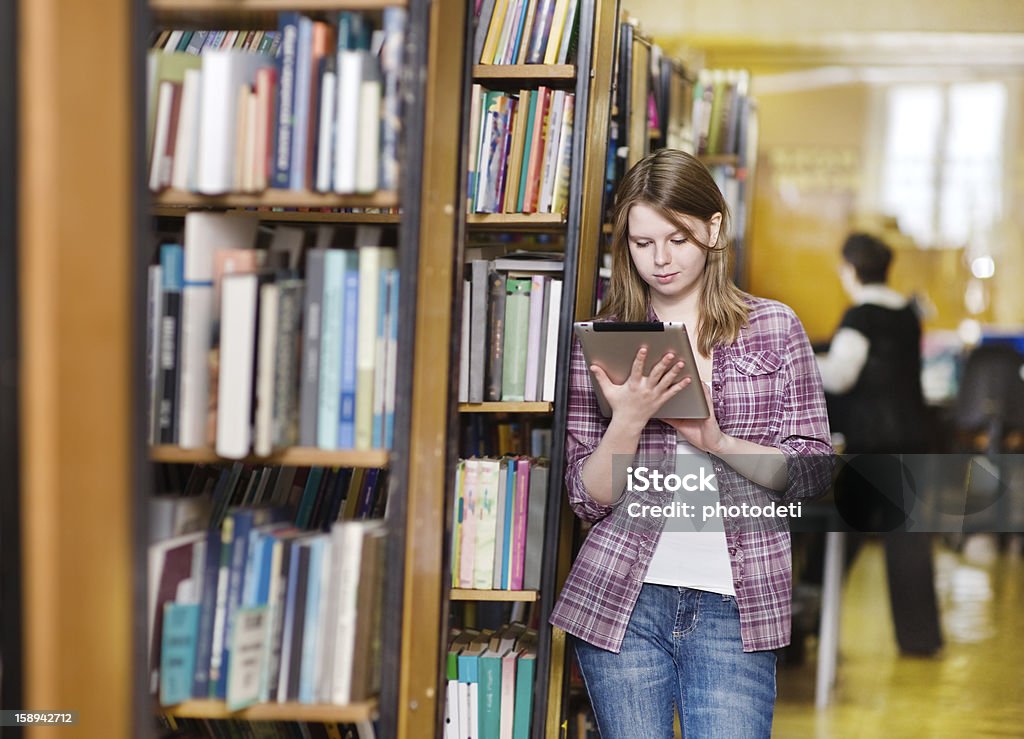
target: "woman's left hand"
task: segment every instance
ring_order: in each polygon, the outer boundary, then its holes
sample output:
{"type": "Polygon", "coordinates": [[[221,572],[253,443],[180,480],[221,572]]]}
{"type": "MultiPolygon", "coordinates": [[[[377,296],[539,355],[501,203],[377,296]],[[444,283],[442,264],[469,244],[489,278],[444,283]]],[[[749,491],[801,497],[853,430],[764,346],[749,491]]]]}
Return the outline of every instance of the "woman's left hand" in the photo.
{"type": "Polygon", "coordinates": [[[676,429],[685,440],[698,449],[715,454],[719,453],[727,437],[719,427],[715,414],[709,388],[702,384],[703,389],[709,410],[709,417],[702,419],[689,419],[661,418],[660,420],[676,429]]]}

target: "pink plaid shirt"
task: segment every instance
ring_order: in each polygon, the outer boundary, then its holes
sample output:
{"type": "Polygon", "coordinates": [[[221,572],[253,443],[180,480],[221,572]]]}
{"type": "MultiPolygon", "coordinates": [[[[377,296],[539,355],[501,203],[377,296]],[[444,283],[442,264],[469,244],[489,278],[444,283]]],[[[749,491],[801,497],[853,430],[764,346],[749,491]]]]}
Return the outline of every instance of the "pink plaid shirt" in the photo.
{"type": "MultiPolygon", "coordinates": [[[[831,480],[832,454],[825,400],[812,349],[802,325],[791,309],[778,302],[749,296],[749,320],[733,344],[720,344],[713,349],[712,396],[716,418],[725,434],[781,450],[788,457],[788,489],[778,494],[750,483],[712,456],[721,501],[725,506],[774,500],[790,502],[823,494],[831,480]]],[[[592,498],[583,485],[580,470],[604,435],[609,421],[601,415],[580,345],[576,341],[572,349],[566,450],[567,458],[566,480],[570,505],[578,517],[592,524],[549,620],[551,624],[596,646],[618,652],[652,556],[664,526],[665,518],[628,516],[627,502],[664,503],[672,494],[626,492],[614,506],[601,505],[592,498]]],[[[724,522],[745,651],[777,649],[789,643],[791,626],[791,557],[789,532],[784,519],[726,518],[724,522]]],[[[654,419],[642,431],[636,461],[669,473],[674,471],[677,436],[674,428],[654,419]]]]}

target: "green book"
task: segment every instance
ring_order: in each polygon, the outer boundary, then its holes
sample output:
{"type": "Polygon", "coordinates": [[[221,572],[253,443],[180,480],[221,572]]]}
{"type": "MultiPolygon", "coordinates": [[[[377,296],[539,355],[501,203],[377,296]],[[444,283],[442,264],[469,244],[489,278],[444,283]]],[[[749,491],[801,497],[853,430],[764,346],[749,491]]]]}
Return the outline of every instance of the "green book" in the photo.
{"type": "Polygon", "coordinates": [[[517,660],[516,671],[515,696],[513,726],[513,739],[529,739],[532,709],[533,685],[536,661],[535,654],[530,650],[523,652],[517,660]]]}
{"type": "Polygon", "coordinates": [[[509,277],[506,281],[506,295],[502,379],[502,401],[511,402],[524,402],[525,389],[531,279],[509,277]]]}

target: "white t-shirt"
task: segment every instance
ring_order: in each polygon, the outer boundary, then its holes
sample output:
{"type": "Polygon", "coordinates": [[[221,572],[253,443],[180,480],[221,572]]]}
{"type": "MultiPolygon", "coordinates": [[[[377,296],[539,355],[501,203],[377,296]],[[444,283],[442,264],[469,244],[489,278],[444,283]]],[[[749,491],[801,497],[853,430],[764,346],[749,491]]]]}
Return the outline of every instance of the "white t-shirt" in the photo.
{"type": "MultiPolygon", "coordinates": [[[[724,531],[663,531],[656,547],[643,582],[663,585],[684,587],[735,596],[732,568],[724,531]]],[[[680,437],[677,440],[677,455],[692,454],[703,456],[703,461],[710,467],[711,461],[707,454],[680,437]]],[[[676,503],[687,502],[687,492],[681,489],[673,495],[676,503]]]]}

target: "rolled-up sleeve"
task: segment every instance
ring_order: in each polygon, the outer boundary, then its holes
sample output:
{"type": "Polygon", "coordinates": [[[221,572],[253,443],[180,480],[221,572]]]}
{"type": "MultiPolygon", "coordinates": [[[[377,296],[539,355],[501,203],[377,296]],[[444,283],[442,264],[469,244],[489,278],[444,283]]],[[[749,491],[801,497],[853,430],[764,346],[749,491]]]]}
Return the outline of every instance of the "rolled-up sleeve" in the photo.
{"type": "Polygon", "coordinates": [[[570,360],[570,384],[567,420],[566,455],[566,470],[565,479],[571,508],[578,517],[589,522],[597,522],[612,512],[613,506],[601,504],[594,500],[584,486],[582,478],[582,468],[601,440],[607,428],[607,420],[601,415],[579,340],[574,340],[570,360]]]}
{"type": "Polygon", "coordinates": [[[804,329],[798,318],[793,313],[786,341],[787,384],[785,394],[783,421],[778,447],[787,458],[788,484],[781,496],[787,500],[809,499],[823,495],[830,487],[835,454],[831,445],[826,402],[821,380],[811,345],[804,329]]]}

